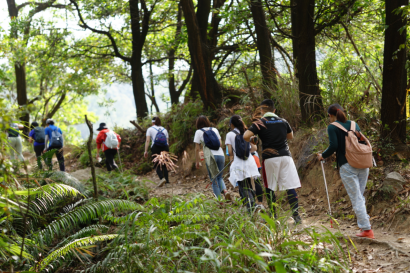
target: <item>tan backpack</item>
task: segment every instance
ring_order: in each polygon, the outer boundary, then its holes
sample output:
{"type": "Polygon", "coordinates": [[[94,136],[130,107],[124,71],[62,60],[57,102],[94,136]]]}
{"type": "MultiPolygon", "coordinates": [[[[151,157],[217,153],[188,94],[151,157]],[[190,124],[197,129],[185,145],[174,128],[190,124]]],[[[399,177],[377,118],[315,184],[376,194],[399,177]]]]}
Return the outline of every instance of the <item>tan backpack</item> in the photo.
{"type": "Polygon", "coordinates": [[[346,153],[345,155],[348,162],[352,167],[360,169],[369,168],[373,166],[373,162],[372,149],[371,145],[368,139],[360,132],[356,130],[356,123],[353,121],[351,121],[351,127],[349,131],[344,128],[340,123],[334,122],[332,124],[347,133],[346,139],[346,153]]]}

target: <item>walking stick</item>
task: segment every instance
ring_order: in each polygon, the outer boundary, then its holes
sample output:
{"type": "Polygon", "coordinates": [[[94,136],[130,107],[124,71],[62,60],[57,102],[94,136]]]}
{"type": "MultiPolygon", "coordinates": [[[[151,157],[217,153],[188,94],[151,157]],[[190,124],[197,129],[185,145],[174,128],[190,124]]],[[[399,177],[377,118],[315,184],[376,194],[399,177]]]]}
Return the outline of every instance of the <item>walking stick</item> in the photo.
{"type": "Polygon", "coordinates": [[[326,191],[328,204],[329,208],[329,212],[331,228],[333,228],[333,223],[332,218],[331,207],[329,197],[327,185],[325,174],[323,163],[325,162],[322,160],[321,160],[321,166],[323,174],[325,187],[326,191]]]}
{"type": "Polygon", "coordinates": [[[121,160],[120,155],[119,149],[117,149],[117,151],[118,155],[121,168],[121,172],[123,173],[123,168],[121,160]]]}
{"type": "Polygon", "coordinates": [[[220,172],[216,175],[215,176],[212,180],[211,178],[211,182],[204,188],[207,189],[215,180],[224,170],[224,169],[232,163],[232,161],[230,161],[220,172]]]}

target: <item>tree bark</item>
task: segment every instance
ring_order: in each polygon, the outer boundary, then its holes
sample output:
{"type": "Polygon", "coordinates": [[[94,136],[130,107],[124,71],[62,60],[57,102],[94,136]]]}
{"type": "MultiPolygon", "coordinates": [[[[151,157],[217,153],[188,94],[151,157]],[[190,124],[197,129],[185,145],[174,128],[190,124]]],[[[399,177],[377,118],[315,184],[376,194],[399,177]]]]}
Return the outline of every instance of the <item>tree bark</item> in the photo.
{"type": "Polygon", "coordinates": [[[178,3],[177,20],[177,25],[176,29],[174,45],[170,50],[168,54],[169,58],[168,62],[169,76],[168,80],[169,82],[169,90],[171,102],[171,104],[178,104],[179,102],[179,98],[180,94],[178,94],[176,89],[175,82],[174,70],[175,64],[175,53],[177,49],[180,42],[179,40],[180,38],[182,26],[182,12],[181,3],[178,3]]]}
{"type": "Polygon", "coordinates": [[[298,25],[297,6],[297,0],[291,0],[291,7],[292,5],[291,12],[291,24],[292,42],[293,55],[294,71],[296,78],[298,78],[297,67],[296,62],[297,64],[298,50],[298,40],[297,38],[299,34],[298,28],[299,24],[298,25]]]}
{"type": "MultiPolygon", "coordinates": [[[[188,45],[194,70],[194,77],[193,81],[197,83],[190,91],[198,91],[204,104],[204,108],[208,108],[216,109],[222,99],[222,91],[215,78],[212,69],[212,53],[209,47],[207,35],[208,21],[211,5],[211,0],[198,1],[197,13],[195,13],[195,9],[192,0],[181,0],[181,4],[184,14],[187,27],[188,37],[188,45]]],[[[225,1],[219,0],[217,4],[225,1]]]]}
{"type": "Polygon", "coordinates": [[[410,0],[385,0],[386,16],[386,23],[384,53],[383,74],[382,101],[381,109],[382,133],[382,137],[386,138],[390,137],[393,143],[397,143],[404,142],[406,138],[406,98],[407,94],[406,90],[407,76],[405,65],[406,61],[406,21],[405,17],[401,12],[397,14],[397,10],[402,6],[407,6],[410,0]]]}
{"type": "Polygon", "coordinates": [[[90,162],[92,178],[94,191],[94,200],[97,201],[98,199],[98,191],[96,179],[95,167],[94,165],[92,153],[92,146],[91,148],[93,137],[93,126],[91,122],[87,119],[87,115],[85,115],[85,121],[87,126],[88,126],[90,133],[89,138],[87,142],[88,153],[90,162]]]}
{"type": "Polygon", "coordinates": [[[299,95],[302,117],[302,121],[306,123],[311,124],[316,115],[320,115],[323,108],[321,94],[320,96],[319,83],[317,73],[315,49],[315,35],[314,20],[315,0],[295,0],[297,17],[295,29],[298,31],[297,39],[297,59],[296,63],[299,81],[299,95]]]}
{"type": "Polygon", "coordinates": [[[259,54],[260,66],[262,74],[263,82],[265,86],[263,89],[263,94],[264,98],[270,98],[272,95],[266,90],[269,89],[272,91],[276,90],[277,83],[277,79],[275,70],[274,65],[274,59],[272,55],[272,50],[270,40],[270,32],[267,27],[266,18],[265,14],[261,0],[250,0],[250,7],[255,27],[256,36],[257,40],[257,46],[259,54]]]}
{"type": "MultiPolygon", "coordinates": [[[[15,74],[16,80],[17,98],[17,102],[19,107],[23,107],[27,106],[28,102],[27,90],[26,77],[25,62],[15,62],[15,74]]],[[[18,10],[16,5],[15,0],[7,0],[9,15],[12,20],[17,19],[18,15],[18,10]]],[[[30,116],[28,110],[26,109],[23,114],[20,118],[21,123],[25,126],[23,130],[24,135],[28,136],[30,116]]],[[[18,39],[18,31],[14,25],[11,29],[11,35],[14,39],[18,39]]]]}

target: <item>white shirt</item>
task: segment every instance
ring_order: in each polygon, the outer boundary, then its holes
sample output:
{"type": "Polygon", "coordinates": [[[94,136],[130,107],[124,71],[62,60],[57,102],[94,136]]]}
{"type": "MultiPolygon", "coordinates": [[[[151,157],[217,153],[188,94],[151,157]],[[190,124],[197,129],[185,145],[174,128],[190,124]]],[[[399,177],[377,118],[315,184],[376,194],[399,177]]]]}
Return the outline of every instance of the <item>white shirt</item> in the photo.
{"type": "Polygon", "coordinates": [[[161,126],[157,126],[155,125],[151,127],[146,131],[146,136],[150,136],[151,138],[151,148],[154,144],[154,141],[158,132],[157,130],[162,130],[162,131],[168,140],[169,139],[169,135],[167,130],[163,127],[161,126]]]}
{"type": "MultiPolygon", "coordinates": [[[[204,132],[200,129],[195,132],[194,141],[194,143],[201,144],[201,141],[204,142],[204,136],[203,138],[204,132]]],[[[214,150],[210,149],[211,153],[215,156],[216,155],[224,156],[224,153],[221,147],[220,146],[219,150],[214,150]]],[[[218,130],[216,128],[212,127],[212,129],[215,133],[217,136],[220,141],[221,139],[221,137],[218,130]]],[[[206,131],[210,129],[210,127],[201,128],[206,131]]]]}
{"type": "MultiPolygon", "coordinates": [[[[236,135],[234,132],[230,131],[226,136],[225,146],[226,145],[230,144],[232,147],[234,155],[235,154],[234,150],[236,149],[235,145],[235,141],[236,135]]],[[[235,128],[234,130],[238,132],[239,134],[240,132],[239,130],[235,128]]]]}
{"type": "MultiPolygon", "coordinates": [[[[236,134],[231,131],[226,135],[226,139],[225,144],[228,145],[232,145],[234,157],[234,160],[230,167],[230,175],[229,180],[234,187],[236,187],[238,181],[242,181],[247,178],[256,178],[260,177],[260,175],[256,164],[254,158],[250,155],[247,160],[243,160],[236,156],[235,149],[235,140],[236,134]]],[[[235,129],[239,134],[239,130],[235,128],[235,129]]]]}

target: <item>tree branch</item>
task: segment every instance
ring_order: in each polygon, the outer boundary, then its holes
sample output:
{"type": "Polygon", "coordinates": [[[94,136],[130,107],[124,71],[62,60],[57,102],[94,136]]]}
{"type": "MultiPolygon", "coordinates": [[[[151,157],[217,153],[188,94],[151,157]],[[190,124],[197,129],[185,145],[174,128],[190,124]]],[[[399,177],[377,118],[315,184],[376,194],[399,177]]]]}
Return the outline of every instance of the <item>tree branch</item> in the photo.
{"type": "Polygon", "coordinates": [[[109,31],[104,31],[95,29],[87,25],[84,20],[82,16],[78,5],[76,1],[74,0],[70,0],[71,3],[73,3],[77,11],[77,13],[82,24],[79,24],[79,26],[85,29],[88,29],[95,33],[102,34],[108,37],[111,42],[116,58],[117,57],[125,61],[130,62],[131,62],[131,58],[124,56],[120,53],[114,38],[113,37],[109,31]]]}
{"type": "Polygon", "coordinates": [[[144,136],[146,132],[146,130],[145,130],[135,121],[130,121],[130,123],[134,125],[144,136]]]}
{"type": "Polygon", "coordinates": [[[179,97],[185,88],[191,77],[192,72],[193,68],[192,70],[192,65],[191,65],[187,76],[183,82],[182,83],[177,92],[177,93],[179,97]]]}
{"type": "Polygon", "coordinates": [[[334,25],[338,23],[343,16],[347,14],[356,1],[357,0],[351,0],[345,5],[343,5],[343,8],[339,14],[329,22],[320,24],[318,26],[315,30],[315,35],[319,34],[322,30],[326,28],[334,25]]]}

